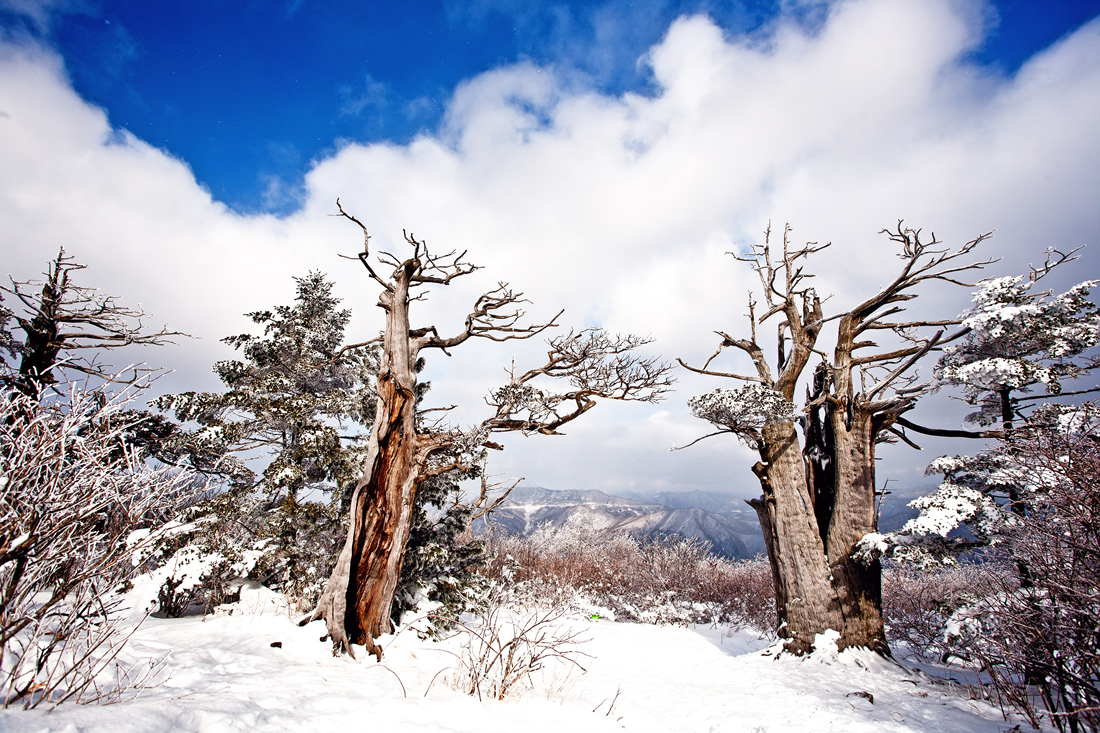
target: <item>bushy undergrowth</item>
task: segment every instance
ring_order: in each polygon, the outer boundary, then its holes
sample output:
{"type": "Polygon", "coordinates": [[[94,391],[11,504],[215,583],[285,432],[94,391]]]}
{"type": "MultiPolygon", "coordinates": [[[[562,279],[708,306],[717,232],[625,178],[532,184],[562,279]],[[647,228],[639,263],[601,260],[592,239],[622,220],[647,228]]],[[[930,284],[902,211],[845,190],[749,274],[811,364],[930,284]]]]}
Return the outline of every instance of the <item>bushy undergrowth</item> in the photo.
{"type": "Polygon", "coordinates": [[[151,669],[121,665],[115,660],[128,636],[120,615],[120,601],[115,591],[135,573],[134,557],[142,554],[151,536],[186,506],[199,486],[190,473],[166,467],[152,468],[124,441],[131,424],[119,418],[135,395],[131,390],[112,396],[102,391],[76,388],[41,401],[15,391],[0,396],[0,707],[55,706],[65,701],[90,702],[117,700],[148,683],[151,669]]]}
{"type": "Polygon", "coordinates": [[[315,604],[330,574],[346,530],[333,502],[300,502],[287,498],[274,505],[261,493],[230,490],[210,495],[190,506],[181,525],[162,535],[145,567],[163,580],[156,610],[169,617],[178,617],[197,605],[207,612],[218,605],[233,600],[235,590],[243,579],[253,580],[285,595],[291,609],[303,613],[315,604]]]}
{"type": "Polygon", "coordinates": [[[581,524],[571,524],[558,528],[545,527],[526,537],[491,534],[487,539],[487,560],[481,572],[498,586],[509,587],[518,602],[575,602],[589,612],[614,619],[650,623],[728,623],[751,628],[761,633],[773,633],[776,626],[773,589],[769,566],[765,560],[731,561],[710,554],[706,545],[697,541],[669,538],[643,543],[626,534],[608,535],[581,524]]]}
{"type": "Polygon", "coordinates": [[[883,610],[890,644],[904,644],[909,650],[926,658],[944,660],[951,656],[966,654],[959,646],[958,639],[947,633],[957,614],[1000,590],[1013,580],[1011,570],[999,564],[956,564],[933,571],[892,563],[884,568],[882,575],[883,610]]]}

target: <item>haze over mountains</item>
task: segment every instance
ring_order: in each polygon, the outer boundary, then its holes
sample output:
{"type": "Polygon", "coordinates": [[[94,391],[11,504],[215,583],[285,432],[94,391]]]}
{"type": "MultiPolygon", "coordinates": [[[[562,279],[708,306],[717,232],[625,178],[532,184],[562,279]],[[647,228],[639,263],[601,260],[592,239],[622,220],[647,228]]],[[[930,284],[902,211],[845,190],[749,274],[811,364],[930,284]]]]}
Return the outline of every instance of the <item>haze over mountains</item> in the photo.
{"type": "MultiPolygon", "coordinates": [[[[625,496],[614,496],[598,490],[552,490],[540,487],[516,487],[507,500],[490,515],[488,526],[508,534],[529,535],[543,526],[560,527],[570,522],[582,522],[596,531],[610,533],[626,532],[641,541],[667,536],[697,539],[709,543],[714,553],[732,559],[748,559],[765,553],[764,541],[755,512],[741,497],[726,493],[701,491],[679,492],[638,492],[625,496]]],[[[905,502],[931,490],[926,487],[901,500],[889,501],[881,517],[880,529],[888,530],[899,527],[917,514],[916,510],[906,508],[905,502]]],[[[487,523],[482,519],[475,522],[475,531],[484,531],[487,523]]]]}
{"type": "MultiPolygon", "coordinates": [[[[556,491],[538,487],[517,487],[511,493],[507,501],[492,513],[489,524],[496,529],[512,534],[529,535],[544,524],[559,528],[571,521],[581,521],[599,531],[611,533],[626,532],[642,541],[662,536],[693,538],[708,542],[716,554],[735,559],[747,559],[764,552],[763,538],[753,510],[730,495],[696,491],[688,495],[671,494],[654,503],[610,495],[598,490],[576,490],[556,491]],[[703,503],[725,511],[711,511],[695,504],[703,503]],[[671,507],[671,503],[689,504],[671,507]]],[[[479,520],[476,529],[484,529],[484,522],[479,520]]]]}

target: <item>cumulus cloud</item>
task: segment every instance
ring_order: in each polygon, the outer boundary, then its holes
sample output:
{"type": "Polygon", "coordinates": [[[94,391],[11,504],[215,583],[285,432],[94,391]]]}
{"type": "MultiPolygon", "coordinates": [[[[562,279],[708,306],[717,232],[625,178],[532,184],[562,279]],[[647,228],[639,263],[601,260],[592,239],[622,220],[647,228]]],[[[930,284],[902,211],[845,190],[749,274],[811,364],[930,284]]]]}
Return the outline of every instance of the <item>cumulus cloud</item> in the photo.
{"type": "MultiPolygon", "coordinates": [[[[656,351],[698,362],[714,351],[713,329],[740,330],[753,274],[724,254],[756,241],[767,222],[792,221],[797,238],[834,242],[818,259],[819,289],[836,309],[885,283],[899,263],[878,230],[903,218],[956,244],[995,227],[999,232],[984,254],[1004,258],[995,273],[1019,272],[1047,246],[1091,245],[1080,264],[1094,272],[1100,243],[1100,22],[1088,24],[1007,78],[968,63],[966,54],[982,41],[979,6],[942,1],[852,0],[833,4],[819,27],[780,21],[767,37],[728,37],[705,16],[680,18],[645,57],[654,81],[654,93],[610,96],[582,87],[552,66],[517,63],[469,79],[455,90],[441,129],[404,145],[345,145],[308,173],[303,208],[287,218],[239,215],[209,197],[184,164],[110,124],[103,113],[76,97],[56,56],[38,47],[4,45],[0,62],[0,215],[5,223],[4,262],[20,278],[39,271],[60,243],[89,264],[88,281],[151,311],[203,340],[141,356],[178,367],[171,387],[212,386],[207,366],[225,353],[216,339],[247,327],[238,314],[289,300],[291,275],[320,267],[334,276],[362,334],[377,329],[376,294],[361,271],[335,254],[356,251],[356,231],[329,217],[336,197],[371,228],[376,247],[400,251],[403,227],[442,250],[465,249],[485,270],[418,305],[418,318],[456,329],[476,293],[506,279],[529,296],[534,318],[566,308],[566,323],[653,335],[656,351]]],[[[513,439],[491,467],[552,488],[727,488],[753,492],[747,452],[728,439],[669,454],[667,447],[688,442],[707,428],[688,414],[686,398],[720,385],[683,374],[680,390],[662,407],[605,405],[574,425],[566,438],[513,439]]],[[[466,345],[451,358],[430,356],[428,373],[437,404],[463,404],[462,418],[475,419],[486,388],[502,379],[504,364],[538,359],[538,344],[466,345]]],[[[924,305],[951,316],[965,308],[968,293],[940,291],[924,305]]]]}

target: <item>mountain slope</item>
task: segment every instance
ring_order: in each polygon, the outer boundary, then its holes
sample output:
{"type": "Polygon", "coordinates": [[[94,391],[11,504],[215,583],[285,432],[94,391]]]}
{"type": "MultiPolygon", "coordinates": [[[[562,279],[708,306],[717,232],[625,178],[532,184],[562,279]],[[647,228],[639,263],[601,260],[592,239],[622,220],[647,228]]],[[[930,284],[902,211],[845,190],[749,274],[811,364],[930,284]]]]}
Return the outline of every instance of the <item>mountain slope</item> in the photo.
{"type": "MultiPolygon", "coordinates": [[[[527,535],[544,525],[561,526],[571,521],[581,521],[603,532],[626,532],[643,541],[663,536],[675,536],[708,542],[716,554],[735,559],[748,559],[764,551],[763,539],[754,516],[749,520],[696,507],[670,507],[611,495],[595,490],[554,491],[539,487],[516,487],[504,504],[492,513],[488,526],[510,534],[527,535]]],[[[485,529],[484,520],[474,525],[477,532],[485,529]]]]}

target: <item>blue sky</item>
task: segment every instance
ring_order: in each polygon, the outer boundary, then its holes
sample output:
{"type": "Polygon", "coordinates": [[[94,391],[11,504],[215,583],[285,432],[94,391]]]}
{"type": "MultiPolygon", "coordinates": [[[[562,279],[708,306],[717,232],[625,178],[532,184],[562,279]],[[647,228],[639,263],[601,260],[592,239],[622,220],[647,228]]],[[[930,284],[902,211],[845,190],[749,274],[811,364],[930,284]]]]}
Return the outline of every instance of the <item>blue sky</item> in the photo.
{"type": "MultiPolygon", "coordinates": [[[[455,332],[477,296],[505,280],[527,296],[534,321],[566,309],[562,324],[652,336],[649,354],[701,364],[716,349],[714,330],[743,335],[746,291],[758,285],[754,274],[726,254],[758,241],[765,226],[791,222],[795,240],[834,243],[810,264],[833,314],[895,277],[899,259],[878,231],[903,219],[953,246],[995,229],[979,256],[1000,259],[981,275],[1015,275],[1042,260],[1045,247],[1086,247],[1077,263],[1045,282],[1061,289],[1100,271],[1100,1],[987,3],[983,0],[783,0],[782,4],[619,2],[538,5],[509,0],[462,3],[94,2],[90,0],[0,0],[0,274],[32,279],[63,244],[83,264],[82,282],[145,307],[155,321],[196,336],[177,346],[125,355],[175,370],[154,385],[160,392],[219,388],[210,365],[234,354],[220,339],[252,328],[244,314],[290,301],[294,276],[322,269],[353,314],[351,338],[370,339],[381,325],[376,292],[358,264],[337,257],[361,249],[361,233],[332,216],[336,197],[371,229],[373,248],[401,253],[407,228],[439,250],[462,249],[484,269],[415,304],[414,324],[455,332]]],[[[559,439],[508,437],[489,470],[550,488],[755,491],[751,450],[723,438],[671,453],[706,432],[685,406],[691,396],[730,385],[679,370],[676,390],[662,405],[600,405],[559,439]]],[[[500,384],[507,363],[525,369],[546,356],[541,342],[477,343],[428,360],[434,406],[459,405],[450,415],[462,425],[482,420],[486,390],[500,384]]],[[[921,454],[898,446],[883,449],[879,480],[926,485],[923,468],[936,455],[975,449],[929,438],[921,454]]],[[[951,318],[969,306],[971,289],[945,286],[910,303],[912,316],[951,318]]],[[[918,422],[957,428],[968,410],[943,394],[923,400],[911,416],[918,422]]],[[[731,356],[722,370],[741,373],[752,366],[731,356]]]]}
{"type": "MultiPolygon", "coordinates": [[[[408,0],[400,3],[354,0],[236,0],[96,1],[47,3],[34,15],[12,12],[35,4],[10,0],[0,20],[10,33],[32,35],[59,50],[77,93],[106,110],[112,123],[184,160],[215,197],[238,210],[289,213],[303,204],[302,180],[314,160],[330,155],[345,142],[409,141],[415,134],[435,132],[457,84],[488,70],[526,59],[558,70],[580,84],[612,95],[630,91],[652,94],[652,72],[636,61],[658,42],[678,15],[706,13],[730,36],[753,35],[764,38],[780,12],[780,2],[695,0],[537,3],[518,0],[408,0]]],[[[1003,0],[981,9],[984,40],[967,54],[978,64],[1011,75],[1028,58],[1100,13],[1100,0],[1003,0]]],[[[786,13],[811,28],[823,21],[826,4],[783,3],[786,13]]]]}

